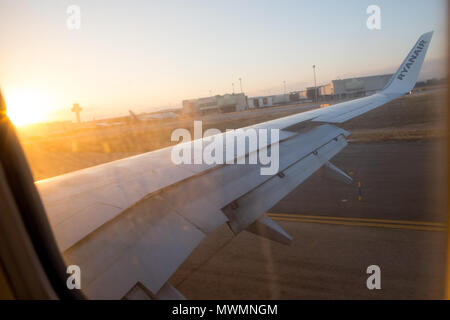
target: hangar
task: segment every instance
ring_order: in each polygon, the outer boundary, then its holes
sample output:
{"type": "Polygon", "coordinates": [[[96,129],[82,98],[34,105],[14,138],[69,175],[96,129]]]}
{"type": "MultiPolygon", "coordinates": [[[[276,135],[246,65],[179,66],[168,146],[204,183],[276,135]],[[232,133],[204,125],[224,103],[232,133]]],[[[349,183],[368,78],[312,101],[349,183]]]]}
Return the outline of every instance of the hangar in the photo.
{"type": "Polygon", "coordinates": [[[371,95],[383,89],[387,84],[392,77],[392,74],[383,74],[385,75],[380,75],[360,77],[350,78],[345,79],[333,80],[331,84],[334,98],[341,99],[371,95]]]}
{"type": "Polygon", "coordinates": [[[274,106],[274,96],[259,96],[257,97],[250,97],[248,100],[248,105],[250,109],[264,107],[269,107],[274,106]]]}
{"type": "Polygon", "coordinates": [[[227,112],[242,111],[247,109],[247,97],[242,93],[237,94],[232,94],[218,95],[214,96],[195,99],[183,100],[182,103],[183,109],[183,113],[199,113],[203,114],[221,112],[227,112]]]}
{"type": "Polygon", "coordinates": [[[303,102],[307,101],[306,95],[304,91],[300,91],[296,92],[292,92],[288,94],[282,94],[276,95],[264,96],[248,97],[248,105],[249,109],[274,106],[285,105],[290,103],[303,102]]]}

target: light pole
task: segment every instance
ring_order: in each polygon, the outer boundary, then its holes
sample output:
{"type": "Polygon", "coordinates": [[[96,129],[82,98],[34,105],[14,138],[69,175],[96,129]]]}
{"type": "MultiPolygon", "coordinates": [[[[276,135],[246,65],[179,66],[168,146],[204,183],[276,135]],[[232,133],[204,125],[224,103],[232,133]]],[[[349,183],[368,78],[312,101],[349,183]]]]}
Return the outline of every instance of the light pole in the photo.
{"type": "Polygon", "coordinates": [[[240,85],[240,89],[241,93],[243,93],[242,84],[242,78],[239,78],[240,85]]]}
{"type": "Polygon", "coordinates": [[[315,72],[316,65],[313,65],[314,81],[314,102],[317,102],[317,91],[316,76],[316,70],[315,72]]]}
{"type": "Polygon", "coordinates": [[[232,93],[234,94],[235,93],[234,88],[234,83],[232,83],[232,93]]]}

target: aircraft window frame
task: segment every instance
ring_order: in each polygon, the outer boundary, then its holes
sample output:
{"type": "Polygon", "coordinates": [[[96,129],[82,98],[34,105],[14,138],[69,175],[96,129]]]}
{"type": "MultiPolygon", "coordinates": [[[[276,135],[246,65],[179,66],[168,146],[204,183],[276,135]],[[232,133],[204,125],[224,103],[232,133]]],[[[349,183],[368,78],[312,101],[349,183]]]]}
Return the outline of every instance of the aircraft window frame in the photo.
{"type": "Polygon", "coordinates": [[[66,269],[66,265],[58,248],[42,202],[34,181],[32,174],[15,129],[13,125],[6,114],[6,104],[0,91],[0,164],[4,170],[6,182],[10,189],[21,218],[31,241],[35,252],[52,287],[57,296],[61,299],[86,299],[81,290],[70,290],[66,284],[67,276],[66,269]]]}

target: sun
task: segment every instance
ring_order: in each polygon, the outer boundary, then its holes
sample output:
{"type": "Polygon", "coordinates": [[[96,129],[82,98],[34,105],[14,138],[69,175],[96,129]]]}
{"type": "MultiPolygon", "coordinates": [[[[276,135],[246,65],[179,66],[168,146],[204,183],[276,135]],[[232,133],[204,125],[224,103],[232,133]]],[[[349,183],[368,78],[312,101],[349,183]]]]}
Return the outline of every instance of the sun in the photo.
{"type": "Polygon", "coordinates": [[[50,110],[50,98],[43,93],[35,90],[14,90],[5,92],[5,99],[7,107],[7,114],[15,126],[22,126],[40,122],[44,122],[48,120],[48,114],[50,110]]]}

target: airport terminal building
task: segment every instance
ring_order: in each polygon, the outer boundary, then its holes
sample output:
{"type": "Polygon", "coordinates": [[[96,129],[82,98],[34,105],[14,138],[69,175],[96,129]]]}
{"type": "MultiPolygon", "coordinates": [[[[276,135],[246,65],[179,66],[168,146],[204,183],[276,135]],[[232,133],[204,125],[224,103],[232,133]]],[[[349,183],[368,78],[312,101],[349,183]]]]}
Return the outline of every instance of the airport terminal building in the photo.
{"type": "Polygon", "coordinates": [[[237,94],[231,94],[219,95],[208,97],[194,99],[184,100],[182,102],[183,113],[191,113],[204,114],[220,112],[224,113],[227,112],[241,111],[247,109],[247,97],[242,93],[237,94]]]}

